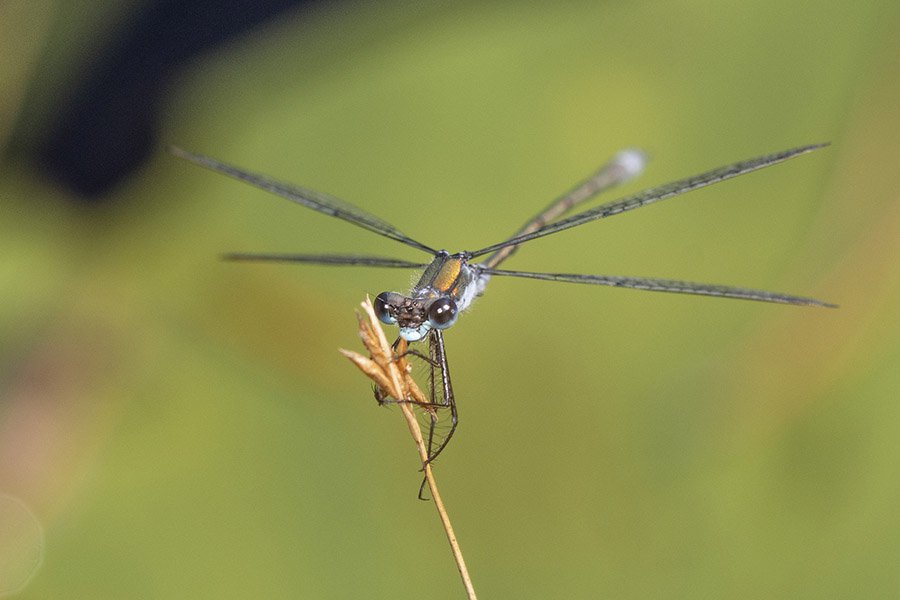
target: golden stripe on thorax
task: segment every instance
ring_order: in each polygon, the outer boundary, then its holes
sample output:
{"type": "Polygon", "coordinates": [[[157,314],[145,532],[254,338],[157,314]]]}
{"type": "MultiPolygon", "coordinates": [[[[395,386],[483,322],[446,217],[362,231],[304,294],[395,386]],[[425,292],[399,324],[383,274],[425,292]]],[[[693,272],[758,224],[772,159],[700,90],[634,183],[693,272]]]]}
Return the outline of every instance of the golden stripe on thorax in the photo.
{"type": "Polygon", "coordinates": [[[445,293],[455,295],[459,292],[460,277],[462,268],[462,259],[455,257],[450,257],[443,265],[435,280],[435,287],[445,293]]]}
{"type": "Polygon", "coordinates": [[[462,258],[452,256],[446,258],[442,263],[431,284],[433,288],[445,294],[452,294],[456,293],[462,268],[462,258]]]}

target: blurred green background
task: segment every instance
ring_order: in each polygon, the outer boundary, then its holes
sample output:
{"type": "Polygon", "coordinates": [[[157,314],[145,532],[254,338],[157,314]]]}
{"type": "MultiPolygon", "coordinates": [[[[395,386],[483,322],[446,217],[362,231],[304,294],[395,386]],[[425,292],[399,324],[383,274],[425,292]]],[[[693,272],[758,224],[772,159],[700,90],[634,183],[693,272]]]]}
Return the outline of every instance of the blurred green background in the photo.
{"type": "MultiPolygon", "coordinates": [[[[689,279],[811,295],[841,304],[840,310],[811,309],[499,278],[446,337],[462,423],[437,466],[437,475],[481,598],[896,598],[900,592],[900,168],[900,12],[893,1],[679,2],[467,3],[439,7],[410,2],[360,3],[285,16],[193,61],[167,97],[161,140],[342,197],[387,218],[414,238],[454,251],[495,242],[622,147],[644,147],[654,159],[643,177],[622,193],[806,142],[832,141],[829,149],[634,213],[533,242],[508,263],[509,268],[689,279]]],[[[177,160],[161,150],[102,207],[83,209],[21,160],[6,159],[0,170],[0,491],[27,503],[45,529],[43,565],[20,598],[460,598],[463,594],[432,505],[417,501],[417,458],[399,411],[376,407],[368,384],[336,350],[358,348],[353,311],[367,293],[408,288],[411,277],[402,271],[222,263],[225,251],[356,252],[421,259],[413,250],[177,160]]],[[[30,1],[1,4],[0,145],[8,142],[16,122],[40,129],[42,100],[66,89],[67,75],[134,3],[30,1]]],[[[36,537],[0,540],[4,556],[34,553],[36,537]]]]}

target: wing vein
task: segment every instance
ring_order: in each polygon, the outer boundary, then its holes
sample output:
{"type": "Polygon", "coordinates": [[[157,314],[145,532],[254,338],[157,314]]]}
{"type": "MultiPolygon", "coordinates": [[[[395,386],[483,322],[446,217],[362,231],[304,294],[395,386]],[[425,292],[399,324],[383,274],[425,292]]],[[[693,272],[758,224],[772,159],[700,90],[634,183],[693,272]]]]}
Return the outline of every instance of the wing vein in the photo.
{"type": "Polygon", "coordinates": [[[828,144],[814,144],[800,147],[731,164],[694,176],[642,191],[634,195],[610,202],[543,226],[534,231],[522,234],[470,253],[472,257],[480,256],[508,246],[513,246],[593,221],[622,213],[763,168],[776,164],[823,147],[828,144]]]}
{"type": "Polygon", "coordinates": [[[338,218],[383,236],[432,254],[435,250],[409,237],[389,223],[348,202],[321,192],[282,182],[267,176],[251,172],[204,155],[196,154],[174,147],[169,147],[170,153],[207,169],[226,175],[324,214],[338,218]]]}
{"type": "Polygon", "coordinates": [[[654,291],[695,295],[731,298],[775,303],[836,308],[838,305],[811,298],[760,290],[677,280],[600,275],[547,273],[480,268],[481,272],[488,275],[507,276],[533,279],[608,286],[654,291]]]}

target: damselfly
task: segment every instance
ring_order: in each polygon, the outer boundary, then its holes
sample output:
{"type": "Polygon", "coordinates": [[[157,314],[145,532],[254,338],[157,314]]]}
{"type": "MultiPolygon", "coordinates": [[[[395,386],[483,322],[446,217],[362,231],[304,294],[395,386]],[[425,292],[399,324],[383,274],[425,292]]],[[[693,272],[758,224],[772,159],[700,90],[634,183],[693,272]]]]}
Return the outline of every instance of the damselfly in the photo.
{"type": "Polygon", "coordinates": [[[816,299],[758,290],[673,280],[614,276],[501,270],[497,267],[523,243],[590,222],[622,213],[788,160],[827,145],[819,144],[800,147],[731,164],[628,196],[564,218],[573,208],[604,191],[630,180],[643,171],[646,160],[644,154],[636,150],[623,151],[585,180],[554,201],[509,238],[474,251],[449,252],[432,248],[408,236],[389,223],[351,204],[323,193],[285,183],[200,155],[173,148],[173,153],[201,166],[235,178],[317,211],[343,220],[431,255],[430,262],[414,262],[368,255],[312,254],[227,254],[225,259],[246,261],[272,261],[347,266],[425,269],[418,282],[408,294],[382,292],[374,299],[376,314],[383,323],[399,326],[399,337],[395,346],[428,339],[428,352],[403,351],[421,358],[429,370],[430,401],[428,405],[428,461],[432,461],[443,451],[456,429],[458,417],[446,354],[443,334],[485,289],[492,276],[505,276],[597,285],[798,305],[832,307],[836,306],[816,299]],[[439,433],[437,409],[450,410],[450,426],[439,433]],[[479,263],[472,260],[483,256],[487,257],[479,263]]]}

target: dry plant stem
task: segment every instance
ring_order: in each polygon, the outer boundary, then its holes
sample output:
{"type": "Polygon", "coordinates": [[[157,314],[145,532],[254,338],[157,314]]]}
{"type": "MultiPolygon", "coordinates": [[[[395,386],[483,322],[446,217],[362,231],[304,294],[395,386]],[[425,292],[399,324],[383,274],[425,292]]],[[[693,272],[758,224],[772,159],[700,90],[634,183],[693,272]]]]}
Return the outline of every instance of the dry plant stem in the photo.
{"type": "MultiPolygon", "coordinates": [[[[383,390],[394,399],[400,400],[399,405],[418,450],[432,498],[442,523],[469,600],[475,600],[476,596],[462,553],[445,507],[442,501],[428,458],[427,450],[418,421],[413,410],[413,404],[407,400],[413,398],[422,401],[425,397],[410,375],[404,359],[397,358],[386,337],[375,314],[371,303],[368,298],[361,305],[366,315],[358,315],[360,336],[364,344],[371,354],[370,358],[345,350],[340,350],[383,390]]],[[[401,354],[406,348],[406,343],[404,339],[400,348],[401,354]]]]}

